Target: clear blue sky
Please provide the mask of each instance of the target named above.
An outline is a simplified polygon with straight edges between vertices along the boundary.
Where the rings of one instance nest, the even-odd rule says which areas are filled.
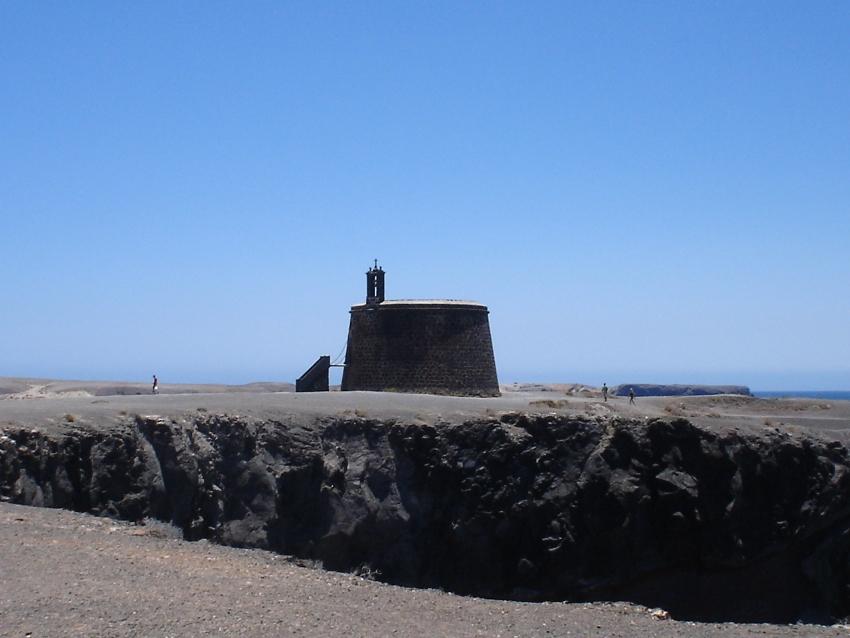
[[[470,298],[488,304],[500,380],[746,383],[757,389],[850,389],[850,2],[791,2],[212,2],[8,2],[0,3],[0,250],[3,302],[0,312],[0,375],[147,380],[155,371],[164,382],[293,380],[320,354],[337,355],[346,338],[349,305],[363,300],[365,269],[376,256],[387,270],[388,298]]]

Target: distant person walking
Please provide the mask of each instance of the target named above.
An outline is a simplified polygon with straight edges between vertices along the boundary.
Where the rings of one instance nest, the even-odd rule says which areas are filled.
[[[156,375],[153,375],[152,392],[152,394],[158,394],[159,389],[158,386],[158,380]]]
[[[633,388],[630,388],[628,393],[629,399],[629,403],[631,404],[635,404],[635,396],[636,396]]]
[[[603,401],[607,403],[608,395],[608,388],[606,383],[603,383],[602,390]]]

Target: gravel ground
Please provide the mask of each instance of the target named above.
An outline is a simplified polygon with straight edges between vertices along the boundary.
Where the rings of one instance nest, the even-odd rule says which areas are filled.
[[[0,507],[0,636],[20,637],[75,636],[323,636],[506,636],[604,636],[608,637],[737,636],[848,636],[848,627],[707,624],[656,619],[652,610],[629,604],[530,604],[461,597],[433,590],[416,590],[386,585],[350,575],[312,569],[294,564],[289,558],[262,551],[227,548],[203,542],[188,543],[172,537],[173,531],[160,525],[144,527],[65,511],[25,507],[2,503]]]
[[[578,397],[555,392],[506,392],[499,398],[476,398],[375,392],[273,393],[237,392],[85,397],[54,394],[47,398],[14,399],[0,396],[0,427],[34,427],[48,433],[65,431],[70,424],[109,428],[136,414],[176,417],[203,412],[236,415],[294,423],[309,423],[318,418],[343,415],[431,423],[442,421],[459,422],[468,419],[497,416],[506,412],[558,413],[589,417],[609,418],[616,415],[626,418],[684,417],[699,425],[715,430],[732,429],[757,432],[767,427],[786,430],[815,432],[830,438],[850,440],[850,401],[759,399],[725,395],[710,397],[640,397],[634,405],[629,405],[627,398],[615,397],[605,403],[598,397]]]

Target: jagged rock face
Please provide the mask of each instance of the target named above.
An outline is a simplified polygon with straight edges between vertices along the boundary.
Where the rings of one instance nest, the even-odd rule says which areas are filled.
[[[175,523],[189,539],[207,538],[232,545],[266,548],[320,561],[334,570],[361,570],[393,583],[443,588],[461,593],[532,600],[616,598],[663,606],[681,618],[775,621],[842,616],[850,612],[850,461],[842,444],[774,432],[757,437],[703,430],[683,420],[643,422],[512,415],[496,420],[432,426],[357,419],[329,418],[310,425],[203,415],[178,421],[139,416],[122,428],[105,431],[80,426],[54,438],[29,429],[7,429],[0,441],[0,496],[18,503],[72,509],[134,520],[150,516]]]

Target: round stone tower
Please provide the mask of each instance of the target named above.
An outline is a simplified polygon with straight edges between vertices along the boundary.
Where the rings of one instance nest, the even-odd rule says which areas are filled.
[[[480,396],[499,396],[499,390],[489,324],[487,307],[475,302],[448,300],[384,300],[384,272],[376,263],[367,273],[367,303],[352,306],[342,385],[342,390],[366,390]]]

